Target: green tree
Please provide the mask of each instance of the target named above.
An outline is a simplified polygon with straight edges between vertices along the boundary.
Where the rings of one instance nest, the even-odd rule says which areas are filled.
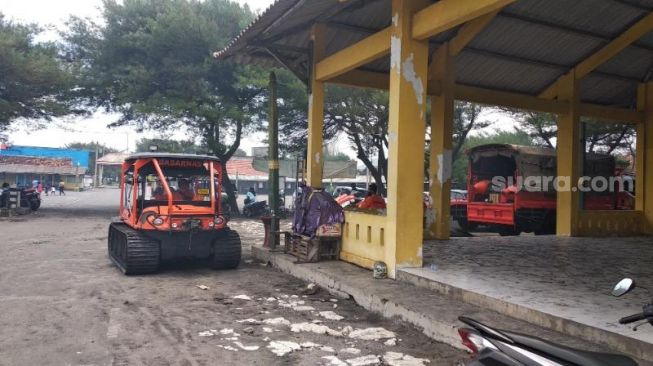
[[[388,95],[386,91],[329,86],[326,91],[325,110],[325,121],[323,135],[326,142],[343,136],[348,139],[359,160],[364,164],[379,187],[380,193],[385,194],[383,181],[387,181],[388,119]],[[306,116],[307,99],[305,89],[298,80],[286,80],[287,84],[281,90],[280,94],[284,99],[285,113],[281,114],[281,133],[285,142],[282,146],[292,151],[293,147],[306,146],[306,135],[307,131]],[[477,104],[456,101],[454,115],[454,155],[458,157],[463,142],[469,133],[478,128],[487,127],[490,123],[479,118],[485,107]],[[428,172],[428,143],[425,147],[425,176]],[[295,149],[295,153],[304,153]]]
[[[555,114],[509,109],[504,109],[504,111],[514,118],[520,131],[522,131],[532,138],[535,145],[546,146],[551,148],[555,147],[553,139],[555,139],[557,132],[557,117]]]
[[[158,152],[177,153],[181,153],[194,154],[202,152],[202,147],[195,144],[194,140],[181,141],[169,139],[157,138],[148,139],[147,137],[136,141],[136,152],[149,152],[151,146],[156,146]]]
[[[90,105],[121,113],[122,117],[117,124],[132,124],[140,129],[173,130],[182,125],[197,135],[205,148],[226,163],[238,150],[242,136],[261,122],[260,111],[263,106],[261,95],[267,81],[265,75],[256,69],[217,61],[212,58],[212,52],[223,47],[254,19],[250,9],[226,0],[126,0],[122,1],[104,0],[103,24],[96,24],[88,20],[74,18],[70,20],[68,30],[63,35],[66,42],[65,55],[75,61],[76,69],[83,77],[78,97]],[[230,195],[231,208],[237,212],[234,190],[228,174],[224,174],[223,184]]]
[[[581,120],[584,124],[584,132],[585,152],[612,154],[614,152],[622,152],[634,154],[635,135],[636,131],[632,125],[621,123],[617,121],[602,121],[590,118],[582,118]],[[546,146],[551,148],[555,148],[554,140],[557,134],[557,116],[554,114],[507,109],[506,111],[516,120],[518,128],[528,134],[533,140],[536,145]]]
[[[33,38],[40,33],[41,29],[34,25],[17,24],[8,20],[0,12],[0,131],[6,129],[13,121],[29,119],[31,128],[38,122],[48,121],[53,117],[83,112],[74,107],[73,99],[70,91],[74,84],[74,80],[65,63],[57,57],[57,49],[53,43],[36,43]]]

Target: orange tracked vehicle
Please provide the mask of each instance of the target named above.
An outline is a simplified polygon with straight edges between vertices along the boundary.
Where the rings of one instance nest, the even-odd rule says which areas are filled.
[[[241,244],[239,234],[229,228],[221,206],[221,191],[222,165],[218,158],[209,156],[182,154],[152,153],[140,153],[128,157],[122,165],[120,216],[109,225],[108,250],[110,259],[126,274],[144,274],[158,271],[162,263],[173,262],[183,259],[208,259],[214,269],[230,269],[238,267],[241,256]]]

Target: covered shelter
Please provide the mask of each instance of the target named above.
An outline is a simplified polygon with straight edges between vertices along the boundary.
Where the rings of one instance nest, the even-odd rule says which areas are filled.
[[[422,267],[423,238],[447,239],[449,235],[452,143],[454,100],[458,100],[558,114],[557,151],[557,174],[577,182],[583,169],[581,116],[632,124],[637,128],[636,207],[631,211],[588,211],[581,209],[579,192],[571,190],[557,192],[557,236],[634,235],[653,233],[653,168],[653,38],[653,0],[278,0],[224,49],[216,52],[215,57],[221,60],[285,67],[306,83],[309,91],[307,182],[314,187],[321,187],[325,83],[389,90],[388,208],[385,215],[346,212],[341,259],[369,268],[377,260],[386,261],[392,278],[399,267]],[[427,224],[423,229],[422,188],[427,103],[431,106],[430,192],[434,207],[426,214]]]
[[[116,152],[118,153],[109,153],[104,155],[97,159],[96,166],[96,179],[94,179],[99,185],[103,185],[105,181],[105,167],[111,168],[114,170],[113,175],[110,179],[112,184],[118,184],[119,182],[117,178],[119,176],[120,168],[130,154],[126,153]]]

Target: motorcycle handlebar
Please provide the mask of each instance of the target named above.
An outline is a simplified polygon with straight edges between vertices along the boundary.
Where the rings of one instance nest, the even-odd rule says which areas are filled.
[[[646,319],[647,317],[645,313],[640,313],[621,318],[619,321],[620,324],[627,324],[635,322],[641,320]]]

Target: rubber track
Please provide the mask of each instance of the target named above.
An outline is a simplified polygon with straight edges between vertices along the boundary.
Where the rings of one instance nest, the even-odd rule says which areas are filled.
[[[238,233],[230,229],[226,229],[223,235],[216,239],[213,244],[214,254],[211,265],[212,269],[232,269],[237,268],[240,263],[242,250],[240,237]]]
[[[128,275],[153,273],[159,271],[160,259],[160,247],[159,242],[143,235],[137,231],[124,224],[118,223],[112,223],[109,228],[108,249],[109,256],[116,266],[120,268],[123,273]]]

